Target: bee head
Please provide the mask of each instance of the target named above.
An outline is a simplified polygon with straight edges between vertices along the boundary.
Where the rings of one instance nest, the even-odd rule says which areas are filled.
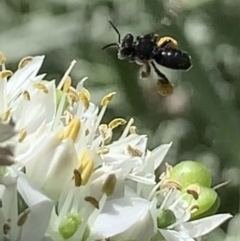
[[[120,44],[118,53],[118,57],[119,59],[123,59],[128,57],[132,54],[133,50],[133,43],[134,39],[133,35],[128,33],[128,34],[125,35]]]
[[[118,37],[118,41],[114,43],[111,43],[106,45],[101,49],[105,49],[111,47],[116,47],[119,49],[118,53],[118,57],[119,59],[123,59],[127,57],[132,53],[133,49],[133,41],[134,39],[132,34],[126,34],[123,39],[121,39],[121,35],[118,29],[117,28],[110,19],[108,21],[115,31],[117,33]]]

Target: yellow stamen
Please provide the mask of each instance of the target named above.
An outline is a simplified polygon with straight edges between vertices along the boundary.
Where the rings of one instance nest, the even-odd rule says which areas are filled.
[[[70,95],[74,102],[78,102],[79,100],[79,96],[77,91],[74,87],[70,86],[69,91],[68,95],[69,94]]]
[[[77,118],[72,119],[71,121],[67,127],[66,131],[64,133],[63,137],[59,139],[64,139],[71,138],[73,141],[74,142],[76,141],[81,127],[81,123],[79,119]]]
[[[141,152],[141,151],[136,148],[134,148],[130,145],[128,145],[127,148],[128,153],[132,156],[135,157],[133,156],[140,157],[144,154]]]
[[[105,147],[100,147],[97,151],[98,156],[99,155],[103,155],[109,153],[109,148]]]
[[[113,133],[111,129],[110,130],[106,124],[103,124],[99,126],[99,132],[102,137],[103,137],[104,141],[105,144],[109,143],[111,141]]]
[[[81,100],[83,104],[86,109],[88,109],[90,104],[90,102],[87,95],[85,94],[87,93],[82,92],[81,91],[78,95],[80,102]]]
[[[90,203],[97,209],[99,209],[99,202],[96,200],[97,199],[91,196],[87,196],[83,199],[86,199],[84,200]]]
[[[113,120],[108,124],[108,126],[110,129],[114,129],[121,125],[123,125],[127,123],[126,120],[125,120],[122,118],[117,118]]]
[[[0,52],[0,65],[2,65],[6,63],[6,56],[4,52]]]
[[[74,176],[75,186],[77,187],[81,186],[82,180],[81,175],[79,171],[80,170],[75,169],[74,172]]]
[[[20,131],[18,140],[21,144],[22,140],[23,142],[26,137],[27,135],[27,130],[28,129],[24,128]]]
[[[28,56],[24,58],[19,62],[18,67],[18,69],[24,68],[28,63],[32,61],[33,57],[32,56]]]
[[[130,132],[130,134],[137,134],[137,127],[135,126],[131,126],[129,130]]]
[[[111,92],[113,93],[110,93],[104,97],[103,98],[101,102],[101,106],[105,106],[109,104],[108,103],[112,100],[113,96],[117,93],[115,92]]]
[[[85,94],[90,102],[91,97],[90,93],[86,88],[82,88],[82,91],[81,92],[85,93]]]
[[[99,127],[99,132],[104,138],[107,132],[108,128],[108,126],[106,124],[101,124]]]
[[[9,70],[3,70],[5,71],[0,71],[0,77],[1,79],[6,78],[7,78],[13,75],[13,72]]]
[[[28,209],[24,211],[20,216],[17,222],[18,227],[19,226],[23,226],[25,223],[27,219],[30,212],[30,209]]]
[[[88,161],[86,166],[81,174],[82,180],[82,185],[86,185],[92,173],[94,168],[94,164],[93,160],[90,160]]]
[[[169,178],[170,174],[171,171],[173,167],[166,162],[165,164],[166,168],[165,175],[164,173],[164,178]]]
[[[22,94],[23,94],[24,101],[25,100],[30,101],[31,99],[29,92],[25,90],[25,92],[24,90]]]
[[[81,152],[81,154],[79,158],[80,165],[79,169],[78,169],[81,174],[82,182],[81,186],[82,185],[86,185],[90,177],[94,167],[94,163],[92,157],[92,155],[89,149],[85,149],[85,150]]]
[[[194,199],[197,200],[199,196],[200,192],[200,187],[198,185],[194,184],[190,185],[189,185],[187,189],[187,193],[193,196]]]
[[[181,191],[181,186],[179,182],[170,180],[167,180],[163,181],[163,182],[161,186],[161,189],[167,188],[168,189],[176,189],[180,191]]]
[[[69,91],[72,81],[71,77],[69,76],[67,76],[65,80],[63,88],[63,92],[67,93]]]
[[[42,83],[34,83],[33,86],[34,87],[37,89],[41,90],[46,94],[48,94],[49,91],[47,87]]]
[[[64,115],[63,116],[65,120],[66,124],[66,125],[70,125],[69,124],[73,119],[73,115],[68,111],[64,111]]]
[[[117,179],[115,175],[116,174],[110,174],[107,178],[102,187],[102,192],[106,194],[108,197],[112,195],[114,191],[116,185]]]
[[[191,206],[190,206],[189,210],[191,214],[192,214],[199,210],[199,206],[196,204]]]
[[[0,119],[3,121],[7,121],[9,119],[11,112],[11,108],[9,108],[9,109],[0,115]]]
[[[75,92],[71,91],[71,87],[67,95],[68,100],[70,105],[74,104],[72,103],[77,103],[79,101],[79,97],[77,93],[78,92]]]
[[[128,121],[127,125],[124,130],[120,138],[118,139],[123,139],[124,138],[128,135],[130,127],[131,127],[134,122],[134,119],[132,118]]]

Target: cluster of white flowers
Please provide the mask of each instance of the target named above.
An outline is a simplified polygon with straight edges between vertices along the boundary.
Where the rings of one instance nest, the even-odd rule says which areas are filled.
[[[219,214],[191,221],[193,211],[198,209],[196,204],[185,199],[186,194],[196,200],[199,193],[198,189],[193,187],[182,192],[180,183],[168,180],[170,166],[158,181],[155,175],[155,170],[159,167],[172,144],[163,144],[151,151],[147,150],[147,135],[138,135],[132,118],[128,122],[121,118],[114,119],[108,125],[101,122],[108,105],[115,93],[107,94],[101,101],[100,108],[90,101],[90,93],[84,86],[85,79],[81,80],[75,89],[71,85],[69,74],[74,64],[74,61],[69,68],[57,87],[54,81],[44,81],[45,74],[37,75],[45,56],[27,57],[21,61],[15,74],[5,68],[5,56],[1,53],[0,58],[1,69],[0,76],[0,219],[0,240],[9,241],[91,241],[103,239],[108,239],[116,241],[127,240],[147,241],[152,239],[156,240],[177,241],[192,241],[210,232],[232,216],[228,214]],[[112,141],[114,129],[120,125],[126,125],[121,137],[117,141]]]

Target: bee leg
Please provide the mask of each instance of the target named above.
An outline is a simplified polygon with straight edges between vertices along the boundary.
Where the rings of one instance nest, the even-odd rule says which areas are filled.
[[[140,70],[140,77],[141,79],[145,79],[149,77],[150,76],[151,68],[151,67],[147,61]]]
[[[168,48],[177,49],[178,47],[178,42],[174,39],[170,37],[162,37],[162,39],[161,37],[157,43],[158,46],[162,48]]]
[[[154,63],[155,62],[151,62],[151,64],[154,70],[158,77],[157,84],[157,89],[158,93],[162,95],[163,96],[167,96],[172,94],[173,92],[173,88],[174,88],[173,86],[165,75],[158,69]]]

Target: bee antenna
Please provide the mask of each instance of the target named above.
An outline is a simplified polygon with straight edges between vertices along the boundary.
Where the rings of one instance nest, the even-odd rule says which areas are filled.
[[[119,31],[110,18],[109,20],[108,18],[108,21],[115,31],[117,33],[118,37],[118,44],[120,44],[121,40],[121,35]]]
[[[102,50],[103,50],[110,47],[117,46],[118,48],[119,44],[117,43],[111,43],[109,44],[108,44],[103,47],[102,46]]]

